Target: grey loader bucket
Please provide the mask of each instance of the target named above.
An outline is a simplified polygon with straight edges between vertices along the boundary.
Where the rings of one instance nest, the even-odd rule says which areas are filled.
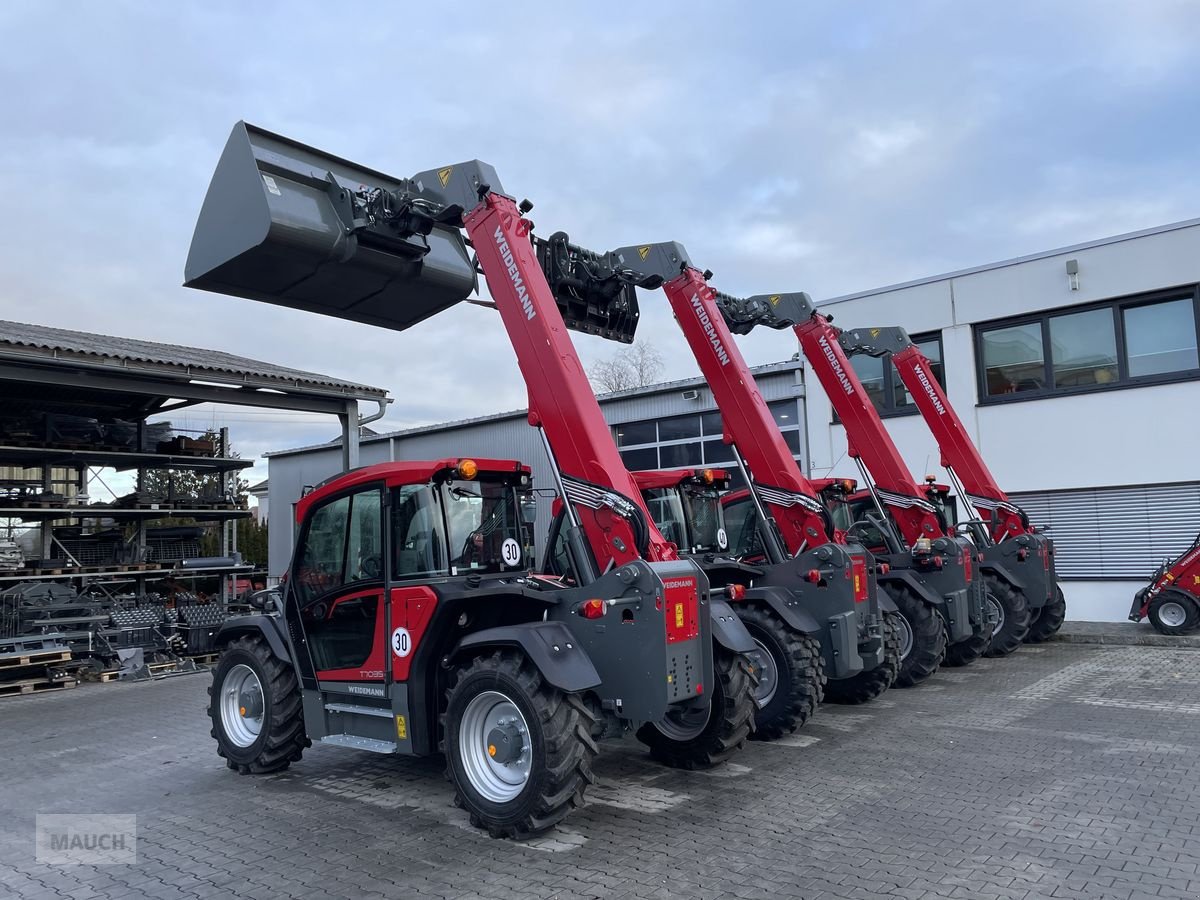
[[[365,168],[239,121],[231,133],[210,184],[195,229],[185,268],[187,286],[401,330],[469,298],[478,285],[474,263],[459,226],[430,220],[413,233],[369,227],[359,215],[372,204],[387,204],[393,192],[412,189],[412,183]]]

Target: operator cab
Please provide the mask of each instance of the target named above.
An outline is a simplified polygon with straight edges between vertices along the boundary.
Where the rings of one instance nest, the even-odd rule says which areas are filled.
[[[532,527],[524,520],[522,499],[530,484],[529,468],[510,461],[464,459],[384,464],[362,468],[326,482],[299,502],[296,512],[300,532],[289,584],[289,613],[301,622],[316,672],[346,675],[378,654],[385,581],[399,587],[409,582],[425,584],[464,575],[513,577],[527,572],[533,558]],[[390,509],[389,527],[384,531],[385,509]]]
[[[728,489],[730,478],[724,470],[710,468],[636,472],[632,473],[655,523],[664,536],[684,555],[726,553],[729,545],[721,504],[721,494]]]

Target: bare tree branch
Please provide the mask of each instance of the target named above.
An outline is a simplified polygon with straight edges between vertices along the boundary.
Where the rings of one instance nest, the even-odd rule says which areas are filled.
[[[627,390],[654,384],[664,366],[662,356],[652,344],[643,341],[620,349],[607,360],[602,360],[593,365],[588,374],[593,387],[597,391],[603,393]]]

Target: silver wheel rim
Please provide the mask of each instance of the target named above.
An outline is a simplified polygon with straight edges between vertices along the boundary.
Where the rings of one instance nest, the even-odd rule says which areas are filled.
[[[910,624],[906,618],[902,615],[898,615],[894,617],[898,627],[900,642],[900,660],[902,661],[908,658],[912,651],[914,644],[914,635]]]
[[[669,711],[659,722],[655,723],[656,729],[668,739],[679,742],[691,741],[700,735],[708,723],[711,712],[712,703],[710,701],[703,709],[689,708],[675,708]]]
[[[529,781],[532,768],[532,748],[528,725],[523,715],[511,699],[499,691],[485,691],[472,698],[463,714],[459,731],[458,748],[465,775],[473,788],[484,798],[494,803],[505,803],[517,797]],[[495,729],[505,729],[520,741],[519,755],[510,762],[498,762],[489,751],[489,736]]]
[[[992,630],[993,637],[1001,632],[1005,623],[1005,614],[1003,606],[990,591],[986,596],[986,601],[995,617],[995,623]]]
[[[762,709],[769,704],[776,694],[778,689],[778,671],[772,655],[764,644],[755,637],[755,649],[746,654],[754,666],[759,677],[754,693],[754,699],[758,708]]]
[[[230,669],[226,675],[221,690],[220,712],[223,727],[229,740],[240,748],[248,748],[256,742],[261,733],[265,711],[265,706],[262,685],[256,673],[246,664],[238,664]],[[254,715],[252,705],[248,706],[245,701],[257,695],[258,701],[258,714]]]
[[[1181,603],[1174,601],[1169,601],[1162,603],[1158,610],[1158,614],[1159,618],[1163,624],[1169,627],[1182,627],[1185,623],[1187,619],[1187,612]]]

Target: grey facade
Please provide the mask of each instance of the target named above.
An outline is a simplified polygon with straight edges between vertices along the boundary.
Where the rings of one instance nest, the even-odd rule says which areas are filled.
[[[705,381],[699,377],[600,396],[601,407],[630,469],[679,468],[696,465],[734,467],[730,453],[721,443],[715,403]],[[481,418],[402,430],[360,439],[360,465],[397,460],[465,456],[517,459],[532,467],[536,487],[553,488],[553,481],[538,433],[528,424],[524,409]],[[307,486],[312,486],[342,471],[340,443],[269,453],[269,502],[274,514],[270,535],[270,576],[279,577],[288,567],[294,538],[294,506]],[[754,368],[759,387],[802,465],[808,467],[802,368],[798,360]],[[545,535],[550,519],[550,503],[539,504],[538,539]]]

